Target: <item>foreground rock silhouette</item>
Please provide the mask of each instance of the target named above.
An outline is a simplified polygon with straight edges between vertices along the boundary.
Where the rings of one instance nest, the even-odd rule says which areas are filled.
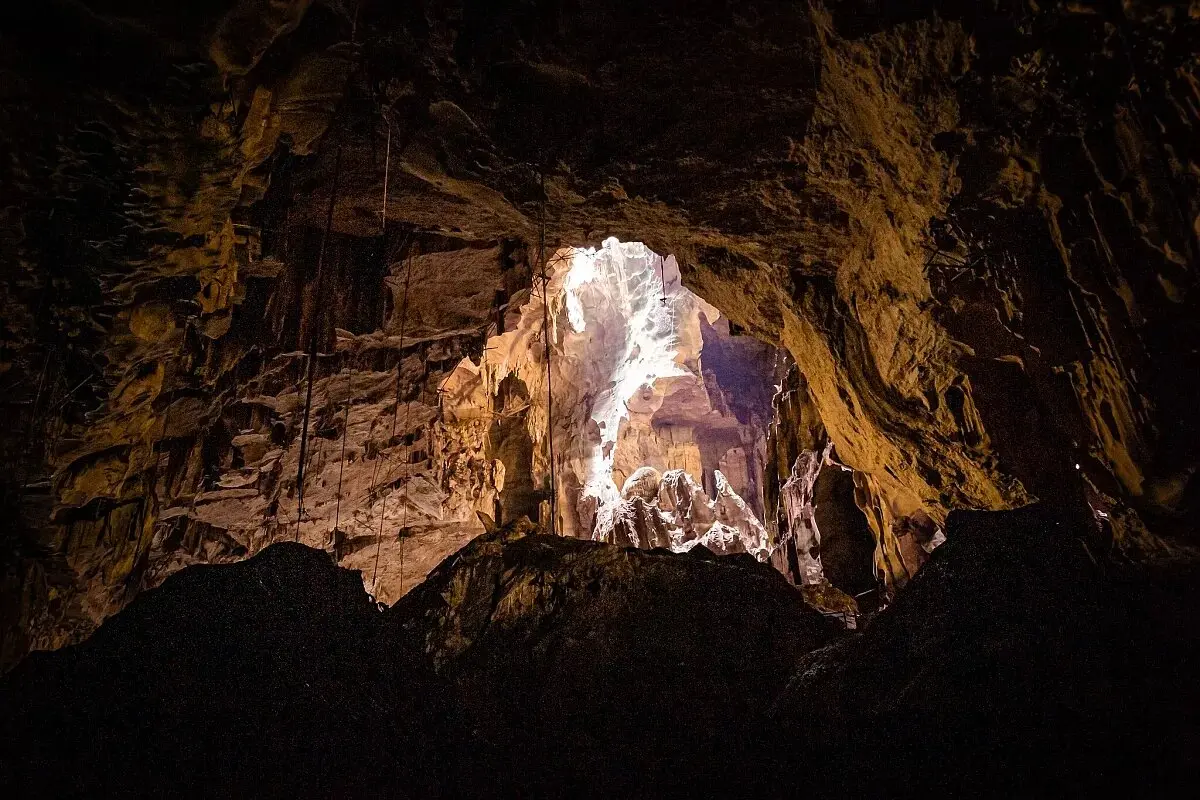
[[[1199,690],[1186,676],[1200,666],[1200,629],[1193,617],[1200,584],[1195,568],[1180,564],[1135,572],[1105,561],[1089,532],[1046,510],[1032,507],[1012,512],[959,512],[950,517],[946,540],[894,604],[879,616],[865,633],[806,656],[772,712],[773,737],[792,744],[782,755],[784,772],[806,763],[833,765],[815,769],[810,789],[828,796],[1056,796],[1104,796],[1123,791],[1135,797],[1188,795],[1200,774]]]
[[[1180,613],[1193,598],[1194,577],[1118,579],[1101,571],[1066,524],[1038,510],[955,516],[948,539],[898,602],[858,635],[844,634],[809,609],[781,575],[750,558],[644,551],[509,530],[481,536],[442,564],[424,584],[382,614],[362,591],[358,575],[331,565],[325,553],[282,543],[241,564],[187,569],[138,599],[80,646],[30,656],[0,684],[0,781],[21,796],[689,796],[902,795],[931,792],[1005,796],[1110,788],[1172,790],[1196,773],[1195,627]]]

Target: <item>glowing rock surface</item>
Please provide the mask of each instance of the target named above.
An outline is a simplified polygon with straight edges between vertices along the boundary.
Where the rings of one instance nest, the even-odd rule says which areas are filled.
[[[755,433],[736,418],[700,363],[706,333],[723,320],[713,307],[683,288],[675,258],[659,256],[640,243],[622,243],[611,237],[598,248],[561,250],[549,260],[545,308],[541,291],[533,292],[512,329],[490,339],[481,364],[464,362],[445,385],[449,418],[465,419],[485,412],[504,380],[519,378],[530,399],[524,418],[534,446],[533,466],[536,484],[548,484],[549,460],[548,416],[553,422],[559,533],[643,547],[661,546],[684,551],[701,542],[718,552],[749,552],[764,560],[769,550],[766,530],[742,495],[756,492]],[[550,319],[551,363],[546,369],[543,318]],[[670,476],[667,506],[663,506],[659,483]],[[694,476],[708,477],[712,498]],[[551,383],[552,409],[548,403],[547,374]],[[735,487],[721,470],[737,477]]]

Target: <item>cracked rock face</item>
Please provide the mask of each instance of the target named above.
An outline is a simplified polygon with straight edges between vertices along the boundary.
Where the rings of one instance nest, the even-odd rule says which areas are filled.
[[[786,350],[797,367],[760,487],[768,497],[790,478],[798,455],[832,444],[877,542],[874,562],[892,592],[909,580],[953,508],[1008,509],[1039,499],[1094,519],[1105,548],[1147,559],[1191,544],[1200,510],[1196,278],[1200,209],[1197,169],[1197,15],[1193,4],[924,2],[915,4],[743,2],[736,7],[608,2],[361,4],[219,0],[184,9],[91,0],[9,10],[1,32],[4,135],[0,371],[11,420],[1,436],[5,465],[4,659],[74,640],[178,565],[241,559],[273,541],[298,535],[363,569],[380,548],[379,596],[394,599],[466,535],[477,510],[493,516],[500,484],[514,489],[509,509],[538,508],[545,465],[517,429],[443,417],[437,390],[465,357],[479,364],[486,343],[529,298],[544,218],[548,252],[616,237],[673,257],[683,283],[740,330]],[[737,469],[720,467],[750,505]],[[778,510],[768,501],[761,515],[772,531]],[[532,458],[531,476],[506,468]]]

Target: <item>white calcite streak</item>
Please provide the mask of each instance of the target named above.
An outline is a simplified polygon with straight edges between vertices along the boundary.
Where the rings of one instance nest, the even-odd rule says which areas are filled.
[[[635,546],[687,550],[701,543],[718,552],[748,552],[764,560],[770,552],[766,530],[742,495],[760,492],[762,434],[754,426],[739,421],[701,360],[706,336],[728,336],[728,324],[713,307],[683,287],[675,257],[661,257],[639,242],[623,243],[610,237],[598,248],[561,249],[549,259],[546,300],[538,288],[511,318],[511,328],[489,340],[480,364],[464,360],[443,387],[444,411],[447,422],[497,415],[499,387],[509,378],[518,378],[530,400],[522,412],[534,448],[531,465],[535,484],[544,489],[548,481],[547,371],[544,359],[543,302],[549,302],[553,428],[560,533]]]

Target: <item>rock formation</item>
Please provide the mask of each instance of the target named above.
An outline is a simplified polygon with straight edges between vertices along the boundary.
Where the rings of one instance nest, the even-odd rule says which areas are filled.
[[[482,536],[440,565],[423,585],[382,614],[363,591],[360,576],[334,566],[326,554],[294,543],[275,544],[243,563],[187,569],[144,594],[81,645],[32,656],[0,683],[0,780],[19,796],[89,794],[160,796],[165,793],[369,796],[628,796],[649,787],[694,786],[700,779],[733,789],[742,769],[730,773],[723,758],[750,752],[751,723],[766,710],[797,658],[842,634],[804,604],[782,575],[752,559],[648,552],[558,537],[528,535],[517,529]],[[739,622],[728,640],[711,637],[711,630],[734,618]]]
[[[360,576],[334,566],[327,554],[293,543],[277,543],[241,564],[191,567],[137,598],[82,644],[31,656],[0,682],[0,781],[18,796],[207,794],[478,797],[795,796],[797,783],[827,797],[965,795],[991,797],[1100,793],[1189,797],[1195,781],[1197,630],[1183,621],[1196,599],[1196,570],[1115,576],[1099,570],[1066,520],[1038,508],[1017,512],[950,515],[948,540],[899,598],[862,633],[847,634],[810,609],[780,573],[750,558],[646,551],[508,529],[479,537],[433,571],[427,581],[382,613],[363,591]]]
[[[779,752],[778,772],[806,770],[813,792],[826,796],[1079,796],[1117,792],[1182,797],[1198,773],[1192,745],[1197,692],[1170,676],[1196,659],[1197,628],[1179,619],[1196,600],[1195,571],[1157,571],[1138,576],[1105,574],[1087,547],[1088,530],[1069,517],[1035,506],[1010,513],[957,512],[949,518],[946,543],[866,632],[805,656],[774,706],[768,736],[793,745]],[[854,764],[854,769],[807,771],[814,764]]]
[[[688,470],[713,497],[718,469],[766,529],[777,565],[801,584],[815,565],[805,497],[792,516],[778,500],[802,452],[823,453],[850,473],[823,467],[812,487],[814,519],[859,505],[875,542],[871,577],[863,577],[860,522],[822,532],[820,560],[859,587],[878,575],[893,598],[922,566],[954,509],[1014,509],[1038,499],[1093,522],[1092,549],[1140,561],[1180,556],[1193,547],[1200,513],[1196,275],[1200,230],[1197,142],[1199,17],[1193,3],[829,2],[657,3],[373,3],[225,0],[179,9],[145,1],[51,0],[2,11],[2,172],[0,379],[11,412],[0,438],[4,461],[3,661],[75,640],[179,566],[237,560],[296,535],[364,571],[378,596],[392,601],[482,526],[474,517],[538,510],[554,491],[559,533],[589,533],[569,512],[597,443],[613,442],[612,503],[627,475],[643,465]],[[524,308],[538,311],[539,273],[563,249],[601,247],[610,236],[668,257],[661,268],[721,315],[709,362],[751,363],[761,385],[782,384],[772,436],[740,438],[760,397],[701,379],[731,433],[695,464],[677,464],[700,438],[648,436],[621,445],[619,428],[568,437],[588,414],[568,392],[547,426],[536,346],[508,385],[487,385],[489,340],[519,332]],[[478,370],[480,410],[445,409],[446,381],[469,362]],[[668,377],[629,397],[629,417],[663,414]],[[549,427],[562,432],[562,480],[549,487]],[[564,348],[572,312],[564,302],[547,326]]]
[[[442,386],[444,416],[458,424],[495,417],[500,425],[516,417],[524,424],[530,459],[505,464],[505,474],[531,473],[534,485],[542,484],[544,508],[528,506],[509,511],[549,520],[550,450],[554,449],[555,528],[562,534],[634,546],[686,549],[702,539],[716,552],[753,552],[764,560],[772,550],[766,530],[742,495],[750,497],[760,509],[767,422],[770,415],[770,348],[757,342],[739,342],[717,311],[681,286],[675,260],[658,256],[639,243],[621,243],[611,238],[598,250],[561,250],[550,262],[543,302],[540,289],[505,322],[505,331],[488,339],[479,364],[465,359]],[[680,516],[660,513],[659,470],[666,470],[668,496],[661,508],[669,512],[680,506],[674,494],[688,498]],[[505,386],[513,380],[522,389],[516,404]],[[710,499],[692,473],[712,487]],[[737,475],[739,486],[733,487],[723,471]],[[728,354],[740,350],[740,364]]]

